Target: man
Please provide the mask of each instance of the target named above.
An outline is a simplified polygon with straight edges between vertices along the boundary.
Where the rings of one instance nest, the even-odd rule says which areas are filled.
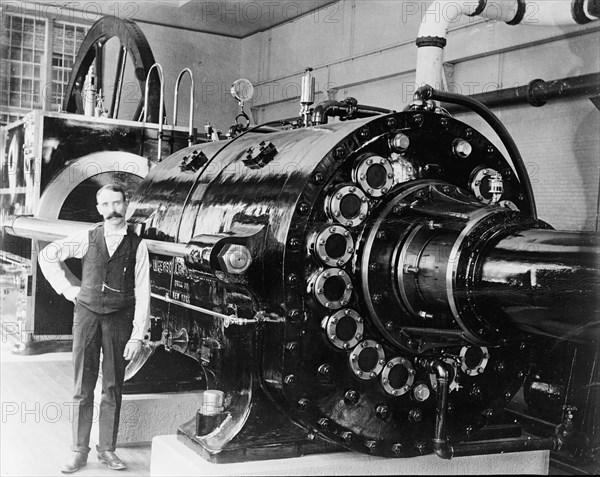
[[[94,406],[94,390],[98,376],[100,355],[102,349],[102,394],[100,402],[98,460],[114,470],[127,469],[115,453],[126,361],[134,358],[141,348],[144,334],[148,327],[150,288],[148,251],[144,242],[126,226],[125,216],[128,204],[125,190],[117,184],[110,184],[101,188],[96,195],[98,211],[104,219],[103,224],[92,229],[52,243],[42,250],[39,261],[43,273],[54,289],[75,304],[73,331],[74,394],[73,453],[68,463],[60,471],[72,474],[87,464]],[[63,262],[69,257],[82,258],[82,283],[72,283],[72,274],[66,271]]]

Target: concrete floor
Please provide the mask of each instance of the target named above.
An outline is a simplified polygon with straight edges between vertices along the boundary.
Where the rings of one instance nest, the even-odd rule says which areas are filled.
[[[72,368],[70,352],[41,354],[29,356],[15,355],[12,350],[16,342],[15,337],[5,332],[4,325],[0,349],[0,394],[2,409],[2,418],[0,430],[0,467],[2,476],[62,476],[60,468],[70,455],[71,436]],[[87,466],[75,474],[83,476],[117,476],[150,476],[150,445],[117,448],[117,453],[130,467],[125,471],[113,471],[97,461],[95,452],[91,451]],[[11,296],[3,294],[1,304],[3,325],[10,322],[12,309]],[[97,442],[98,431],[96,423],[92,430],[92,450]]]

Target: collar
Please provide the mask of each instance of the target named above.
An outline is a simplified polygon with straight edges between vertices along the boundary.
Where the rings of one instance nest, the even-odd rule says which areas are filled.
[[[113,236],[123,236],[127,235],[127,225],[125,224],[124,226],[116,230],[112,230],[108,231],[106,227],[104,227],[104,237]]]

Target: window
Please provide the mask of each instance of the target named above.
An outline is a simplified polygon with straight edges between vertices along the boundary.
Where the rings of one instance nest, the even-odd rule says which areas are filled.
[[[0,105],[2,109],[0,124],[4,125],[21,117],[32,109],[48,109],[56,111],[60,109],[72,66],[79,48],[88,30],[87,25],[59,22],[37,17],[25,15],[3,14],[3,33],[0,45],[0,67],[1,71],[0,88]],[[47,78],[46,64],[50,57],[52,62],[51,78]],[[51,35],[51,52],[45,51],[49,42],[47,34]],[[47,99],[44,95],[51,95]]]
[[[73,65],[80,46],[87,32],[87,28],[71,24],[56,22],[53,27],[52,68],[52,79],[53,87],[51,108],[54,112],[60,110],[66,90]]]

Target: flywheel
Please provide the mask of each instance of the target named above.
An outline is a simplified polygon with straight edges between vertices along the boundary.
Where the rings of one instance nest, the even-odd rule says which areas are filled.
[[[76,57],[63,101],[63,110],[70,113],[83,114],[83,103],[82,99],[84,80],[92,64],[94,64],[96,82],[95,86],[97,91],[113,88],[113,92],[108,116],[112,118],[117,118],[125,69],[128,63],[132,66],[136,80],[142,93],[133,117],[129,119],[138,120],[143,113],[143,101],[146,78],[150,69],[155,62],[154,57],[145,35],[133,21],[120,19],[112,16],[106,16],[94,23],[84,39]],[[151,75],[149,83],[148,106],[147,122],[158,122],[160,87],[158,74],[155,69]],[[116,58],[108,58],[104,49],[105,43],[112,38],[117,38],[121,44]],[[105,84],[104,71],[107,64],[116,60],[116,69],[113,84]]]

